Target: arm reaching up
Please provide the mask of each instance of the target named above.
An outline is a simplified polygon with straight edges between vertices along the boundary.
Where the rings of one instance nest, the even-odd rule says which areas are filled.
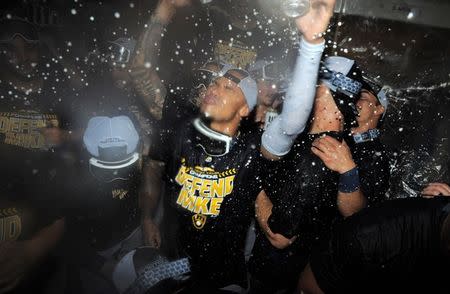
[[[296,20],[297,27],[302,36],[300,44],[299,55],[296,62],[293,79],[284,102],[283,111],[274,121],[263,134],[262,141],[262,155],[268,159],[277,160],[288,153],[295,139],[304,129],[313,106],[320,61],[325,45],[323,34],[327,28],[330,20],[333,14],[335,0],[311,0],[311,10],[305,15]]]
[[[132,64],[132,68],[130,73],[137,93],[147,107],[149,112],[157,119],[161,119],[163,106],[166,95],[166,91],[156,71],[156,65],[161,45],[161,41],[165,30],[166,25],[170,23],[175,13],[177,8],[183,7],[190,4],[190,0],[160,0],[156,9],[147,23],[143,32],[138,41]]]

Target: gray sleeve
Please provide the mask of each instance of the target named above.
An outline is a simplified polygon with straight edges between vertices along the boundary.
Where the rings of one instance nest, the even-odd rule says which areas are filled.
[[[277,156],[283,156],[288,153],[295,139],[304,129],[312,109],[316,90],[316,86],[321,57],[325,46],[325,42],[318,44],[312,44],[308,43],[302,38],[300,43],[299,54],[296,63],[293,78],[285,99],[282,112],[269,126],[262,136],[262,146],[269,152]]]

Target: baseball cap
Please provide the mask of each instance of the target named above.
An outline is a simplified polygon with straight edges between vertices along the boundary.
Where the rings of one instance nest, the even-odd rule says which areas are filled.
[[[258,93],[256,81],[250,76],[249,72],[239,68],[231,68],[222,76],[229,80],[234,82],[239,86],[243,93],[250,111],[256,106],[257,100],[257,93]],[[231,73],[233,72],[237,72],[243,76],[242,78],[237,77]]]
[[[363,80],[361,71],[357,65],[354,60],[347,58],[339,56],[333,56],[325,59],[324,64],[321,70],[320,75],[320,80],[333,92],[341,92],[350,97],[358,97],[362,88],[363,84]]]
[[[209,61],[204,64],[199,68],[194,71],[194,88],[197,88],[201,86],[207,87],[215,78],[223,76],[229,69],[233,68],[233,65],[225,63],[217,62],[213,61]],[[218,69],[217,71],[211,69],[212,66]]]
[[[383,116],[384,117],[387,111],[388,105],[389,105],[388,94],[391,90],[391,87],[384,85],[382,85],[372,78],[367,76],[363,76],[363,86],[362,88],[368,91],[376,97],[380,104],[384,107],[384,111]]]
[[[104,116],[97,116],[90,119],[87,127],[84,133],[83,140],[85,146],[91,157],[89,163],[97,168],[107,170],[115,170],[124,168],[130,166],[139,159],[139,155],[137,151],[139,140],[139,135],[131,120],[128,116],[117,116],[112,118]]]
[[[329,88],[335,101],[336,105],[344,117],[344,123],[346,128],[349,128],[353,126],[357,123],[356,118],[358,115],[358,111],[356,106],[356,102],[359,98],[363,83],[362,73],[355,61],[341,56],[333,56],[325,59],[323,66],[322,66],[319,74],[319,78],[322,83]]]

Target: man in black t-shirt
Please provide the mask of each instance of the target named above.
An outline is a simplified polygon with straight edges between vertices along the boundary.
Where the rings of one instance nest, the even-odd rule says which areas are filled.
[[[29,276],[30,270],[40,262],[45,261],[61,237],[63,229],[63,221],[48,191],[55,185],[54,176],[61,168],[61,160],[57,147],[62,142],[61,129],[65,127],[68,116],[65,110],[65,100],[61,91],[64,87],[63,80],[58,78],[55,71],[47,72],[42,55],[40,39],[35,26],[24,20],[12,18],[0,20],[0,182],[0,265],[0,292],[10,290],[22,283],[15,291],[22,293],[24,289],[33,288],[38,293],[47,281],[48,275],[53,268],[43,265],[47,269]],[[51,138],[47,135],[50,130],[57,130],[58,136]]]
[[[338,183],[341,177],[356,168],[349,149],[343,141],[343,130],[347,122],[352,123],[356,118],[351,107],[354,103],[354,96],[358,95],[362,85],[353,79],[352,82],[355,86],[351,92],[342,93],[339,88],[340,81],[323,78],[316,92],[313,114],[308,132],[298,137],[296,144],[287,157],[277,163],[278,166],[268,169],[267,176],[263,181],[264,191],[258,197],[256,211],[259,226],[250,264],[250,269],[253,276],[252,292],[257,293],[271,293],[280,289],[293,289],[300,274],[306,263],[315,242],[319,237],[327,234],[334,220],[340,213],[345,216],[359,210],[364,204],[362,196],[357,189],[343,191]],[[342,77],[354,77],[361,74],[355,62],[341,63],[328,58],[325,62],[328,72],[335,72]],[[343,160],[337,165],[331,165],[321,154],[330,147],[321,144],[330,140],[341,146],[331,154]],[[346,101],[340,104],[340,100]]]
[[[381,134],[379,129],[382,124],[389,104],[387,95],[388,87],[382,87],[372,80],[367,77],[363,77],[363,88],[356,104],[358,110],[357,123],[359,125],[351,130],[352,135],[349,143],[351,147],[352,153],[360,174],[362,192],[367,200],[369,206],[382,201],[386,199],[386,193],[389,187],[390,170],[388,155],[380,139]]]
[[[299,284],[300,289],[307,293],[381,293],[388,292],[421,293],[447,293],[450,289],[448,282],[448,277],[450,273],[450,197],[435,197],[434,199],[412,198],[388,201],[364,210],[348,218],[335,228],[330,239],[325,241],[320,249],[312,255],[310,263],[302,274]]]
[[[244,252],[245,236],[252,216],[253,202],[257,195],[261,191],[259,169],[261,153],[268,160],[279,160],[288,153],[296,137],[304,128],[312,103],[320,59],[325,42],[321,34],[326,28],[333,13],[334,0],[330,0],[315,6],[308,15],[298,20],[298,26],[303,35],[301,52],[294,75],[299,81],[292,89],[291,93],[285,102],[286,106],[278,118],[265,132],[259,145],[259,132],[240,128],[241,120],[249,115],[256,103],[257,95],[256,83],[246,71],[234,68],[217,77],[207,89],[200,106],[201,117],[182,127],[173,139],[164,145],[166,156],[159,156],[166,164],[166,191],[165,195],[167,227],[174,227],[173,234],[178,242],[179,253],[188,255],[192,262],[192,281],[184,288],[185,292],[213,293],[219,290],[232,290],[229,286],[233,284],[241,288],[246,287]],[[150,26],[162,25],[154,17]],[[162,247],[167,246],[167,236],[163,241]],[[168,13],[174,13],[174,6]]]
[[[239,121],[247,115],[256,102],[256,84],[244,70],[232,69],[216,79],[208,88],[200,107],[202,113],[209,115],[210,120],[205,117],[195,119],[192,123],[188,123],[172,141],[169,148],[162,149],[164,154],[155,154],[158,159],[166,162],[165,218],[163,225],[163,248],[176,242],[179,255],[186,255],[191,258],[192,270],[192,282],[184,291],[211,291],[233,284],[246,288],[246,271],[244,259],[244,249],[245,237],[253,212],[253,202],[261,188],[259,181],[259,163],[260,159],[259,144],[260,133],[256,130],[252,132],[239,132]]]
[[[121,115],[112,117],[96,116],[90,119],[83,136],[83,142],[85,149],[77,165],[60,176],[66,179],[61,189],[67,196],[64,200],[63,209],[67,225],[67,231],[64,250],[67,256],[68,264],[74,266],[80,274],[81,285],[71,285],[71,287],[81,287],[80,291],[87,291],[91,290],[100,291],[104,285],[93,280],[85,272],[90,271],[95,277],[95,274],[111,279],[112,270],[125,254],[138,247],[143,246],[143,237],[140,225],[141,217],[139,202],[139,195],[142,177],[142,155],[139,135],[132,120],[127,116]]]

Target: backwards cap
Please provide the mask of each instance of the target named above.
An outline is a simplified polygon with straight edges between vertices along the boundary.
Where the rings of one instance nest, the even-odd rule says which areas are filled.
[[[97,161],[99,162],[98,166],[107,169],[111,166],[113,168],[124,167],[130,165],[136,161],[137,149],[139,141],[139,136],[130,118],[126,116],[118,116],[110,118],[103,116],[98,116],[90,119],[87,127],[84,133],[83,140],[85,146],[90,155]]]
[[[239,86],[243,93],[250,111],[256,106],[257,102],[257,93],[258,93],[256,81],[253,79],[247,71],[237,68],[232,68],[226,72],[223,76],[228,79],[234,82]],[[233,71],[240,73],[244,78],[239,78],[235,76],[231,73],[229,73]]]
[[[357,123],[356,118],[359,115],[356,107],[356,102],[359,98],[361,90],[363,86],[363,80],[361,71],[355,62],[355,61],[344,57],[336,56],[325,58],[324,64],[320,72],[320,79],[323,84],[329,88],[335,101],[336,105],[344,117],[345,128],[350,128]]]
[[[388,105],[389,105],[388,94],[391,89],[389,86],[384,86],[379,83],[373,79],[366,76],[363,77],[364,80],[363,83],[363,89],[364,89],[368,91],[376,97],[379,102],[384,108],[384,112],[382,117],[384,117],[387,111]]]

